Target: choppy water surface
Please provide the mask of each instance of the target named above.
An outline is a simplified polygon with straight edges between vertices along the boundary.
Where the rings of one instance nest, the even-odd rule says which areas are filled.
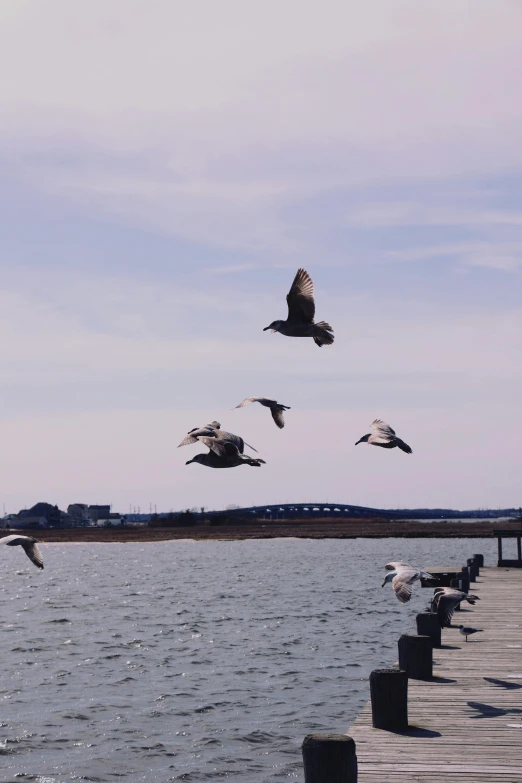
[[[381,590],[382,566],[390,559],[405,559],[420,565],[462,564],[475,552],[482,552],[492,564],[494,541],[414,539],[296,541],[283,539],[262,541],[119,544],[42,545],[46,566],[40,573],[19,549],[3,548],[0,566],[3,621],[1,639],[0,781],[7,782],[68,783],[75,780],[161,783],[226,779],[242,783],[302,779],[300,743],[312,731],[344,732],[368,698],[368,676],[371,669],[394,662],[399,634],[414,631],[414,615],[425,607],[429,591],[417,589],[410,604],[401,606],[388,586]]]

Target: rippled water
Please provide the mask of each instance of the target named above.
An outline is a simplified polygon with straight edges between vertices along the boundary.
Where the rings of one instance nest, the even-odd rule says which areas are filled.
[[[4,548],[0,567],[3,619],[0,647],[2,666],[0,726],[0,778],[1,782],[65,783],[78,780],[158,783],[228,779],[240,783],[302,779],[300,744],[309,731],[345,731],[368,697],[368,672],[395,660],[399,634],[414,631],[414,615],[425,607],[429,591],[417,589],[410,604],[401,606],[388,586],[381,591],[382,567],[389,559],[405,559],[420,565],[462,563],[475,552],[482,552],[491,564],[494,544],[491,540],[367,539],[310,541],[282,539],[264,541],[41,545],[47,567],[39,573],[19,549]]]

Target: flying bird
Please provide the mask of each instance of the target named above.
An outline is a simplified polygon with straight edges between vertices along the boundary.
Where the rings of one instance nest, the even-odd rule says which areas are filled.
[[[227,440],[203,436],[199,436],[198,441],[202,443],[210,449],[207,453],[198,454],[192,459],[186,462],[186,465],[195,462],[211,468],[231,468],[246,464],[259,467],[266,462],[259,458],[252,458],[241,453],[235,443]]]
[[[300,268],[297,272],[287,297],[288,311],[288,316],[286,320],[278,320],[274,321],[262,331],[269,330],[293,337],[312,337],[318,346],[329,345],[334,342],[333,329],[329,324],[323,321],[314,324],[315,309],[313,280],[304,269]]]
[[[236,445],[240,454],[243,454],[245,445],[254,451],[258,450],[246,443],[240,436],[221,430],[220,422],[214,421],[199,428],[195,428],[189,431],[178,446],[178,448],[190,444],[196,443],[200,437],[212,437],[230,442]]]
[[[9,546],[14,546],[18,545],[22,546],[29,559],[40,569],[44,569],[43,557],[37,545],[38,540],[32,537],[14,534],[0,539],[0,544],[5,544]]]
[[[405,603],[409,601],[411,597],[414,582],[422,578],[431,579],[438,579],[430,574],[414,567],[407,563],[400,561],[386,564],[385,569],[390,572],[386,575],[382,585],[383,588],[387,583],[391,582],[396,596],[401,603]]]
[[[290,406],[286,406],[278,403],[276,401],[261,397],[248,397],[236,406],[236,408],[240,408],[246,405],[254,402],[258,402],[262,405],[269,408],[273,419],[275,423],[279,428],[283,428],[285,424],[284,419],[284,411],[290,409]]]
[[[459,632],[466,637],[466,643],[468,640],[468,636],[478,632],[483,632],[483,629],[477,629],[460,625],[459,628]]]
[[[451,622],[455,609],[463,600],[473,605],[480,599],[478,596],[464,592],[455,588],[445,587],[440,587],[435,589],[431,605],[432,611],[436,613],[438,618],[439,624],[442,628],[447,627],[451,627]]]
[[[386,423],[379,419],[375,419],[370,426],[372,431],[359,439],[355,444],[356,445],[362,442],[366,442],[380,447],[389,449],[397,447],[406,453],[411,454],[412,450],[408,444],[396,436],[395,431]]]

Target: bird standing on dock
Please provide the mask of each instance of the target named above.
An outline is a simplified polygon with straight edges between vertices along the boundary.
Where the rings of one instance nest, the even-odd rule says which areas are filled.
[[[288,316],[286,320],[278,320],[274,321],[262,331],[269,330],[293,337],[312,337],[318,346],[329,345],[334,342],[333,329],[326,321],[314,322],[315,313],[314,288],[312,279],[304,269],[300,268],[296,274],[290,290],[286,298],[288,306]]]
[[[379,419],[375,419],[370,426],[372,431],[359,439],[355,444],[356,445],[362,442],[366,442],[384,448],[389,449],[397,447],[408,454],[412,453],[411,447],[402,440],[396,436],[395,431],[386,423]]]
[[[466,601],[474,606],[476,600],[480,600],[478,596],[466,593],[455,588],[445,587],[440,587],[435,589],[433,598],[431,604],[431,611],[437,614],[440,628],[451,627],[451,622],[455,609],[462,601]]]
[[[269,408],[271,412],[273,420],[279,428],[283,428],[285,424],[284,419],[284,411],[290,409],[290,406],[286,406],[278,403],[274,400],[272,400],[262,397],[247,397],[235,407],[240,408],[246,405],[254,402],[258,402],[262,405]]]
[[[186,462],[186,465],[195,462],[211,468],[231,468],[246,464],[259,467],[266,462],[259,458],[252,458],[241,453],[235,443],[227,440],[203,436],[199,436],[197,440],[209,448],[209,453],[198,454],[192,459]]]
[[[240,436],[221,430],[220,422],[214,421],[199,428],[195,428],[189,431],[178,446],[178,448],[183,446],[192,444],[197,442],[200,437],[212,437],[221,440],[225,440],[236,445],[240,454],[243,454],[245,445],[252,450],[258,452],[255,448],[246,443]]]
[[[459,632],[466,637],[466,643],[468,640],[468,636],[478,632],[483,632],[483,629],[477,629],[470,627],[466,627],[460,624],[459,628]]]
[[[414,567],[407,563],[401,561],[397,562],[391,562],[385,565],[385,569],[389,571],[383,582],[382,587],[391,582],[396,596],[401,603],[405,603],[409,601],[411,597],[414,582],[421,578],[430,579],[438,579],[434,576]]]
[[[38,540],[32,537],[14,534],[0,539],[0,544],[5,544],[9,546],[16,546],[20,544],[29,558],[38,568],[42,569],[44,568],[43,557],[37,545]]]

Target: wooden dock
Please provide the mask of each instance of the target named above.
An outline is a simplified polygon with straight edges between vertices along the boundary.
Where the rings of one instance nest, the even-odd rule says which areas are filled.
[[[454,614],[453,623],[482,628],[484,632],[470,637],[468,644],[456,629],[443,629],[442,648],[433,650],[434,676],[432,681],[408,680],[408,698],[409,730],[401,734],[372,728],[371,704],[366,706],[347,732],[355,740],[359,772],[358,783],[522,783],[522,569],[481,568],[477,581],[470,586],[470,592],[481,596],[476,605]]]

